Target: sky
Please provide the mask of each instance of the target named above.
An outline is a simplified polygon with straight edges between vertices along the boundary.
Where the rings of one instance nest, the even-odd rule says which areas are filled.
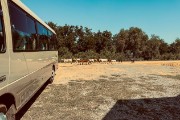
[[[175,41],[176,38],[180,38],[180,0],[20,0],[41,18],[46,22],[52,21],[53,22],[60,26],[62,26],[66,24],[71,25],[76,25],[90,28],[93,32],[97,32],[98,30],[103,31],[107,30],[112,32],[113,34],[117,34],[122,28],[127,29],[131,27],[137,27],[141,28],[144,32],[150,36],[153,34],[160,36],[160,38],[164,39],[167,43],[171,43]]]

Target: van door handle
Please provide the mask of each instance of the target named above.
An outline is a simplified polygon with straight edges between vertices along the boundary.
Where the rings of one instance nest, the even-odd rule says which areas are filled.
[[[4,82],[6,79],[6,75],[0,77],[0,82]]]

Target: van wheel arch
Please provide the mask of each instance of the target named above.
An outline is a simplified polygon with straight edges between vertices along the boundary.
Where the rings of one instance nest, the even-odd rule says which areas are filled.
[[[9,93],[8,93],[6,94],[5,94],[1,96],[0,97],[0,104],[3,104],[7,106],[7,109],[11,107],[12,104],[16,105],[15,104],[15,99],[13,95]]]

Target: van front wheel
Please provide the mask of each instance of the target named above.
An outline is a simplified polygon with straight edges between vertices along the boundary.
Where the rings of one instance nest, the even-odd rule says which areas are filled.
[[[6,105],[2,104],[0,104],[0,120],[15,120],[15,107],[13,103],[7,111],[7,109]]]
[[[7,120],[7,116],[6,115],[7,109],[5,105],[1,104],[0,105],[0,120]]]
[[[53,83],[55,75],[55,70],[52,70],[52,74],[50,79],[49,82],[51,85]]]

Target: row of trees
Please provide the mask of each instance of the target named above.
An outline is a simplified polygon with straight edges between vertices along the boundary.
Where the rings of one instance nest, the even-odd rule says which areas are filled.
[[[161,60],[180,59],[180,40],[178,37],[172,44],[168,44],[162,39],[159,36],[153,35],[150,37],[141,29],[136,27],[132,27],[128,29],[121,29],[120,32],[114,35],[109,31],[104,31],[92,32],[92,30],[86,27],[78,26],[72,26],[68,25],[62,26],[58,26],[52,22],[49,22],[48,25],[53,28],[56,32],[57,33],[58,45],[58,49],[60,58],[74,58],[72,57],[79,58],[104,58],[122,60],[128,60],[132,58],[134,58],[140,60]]]

